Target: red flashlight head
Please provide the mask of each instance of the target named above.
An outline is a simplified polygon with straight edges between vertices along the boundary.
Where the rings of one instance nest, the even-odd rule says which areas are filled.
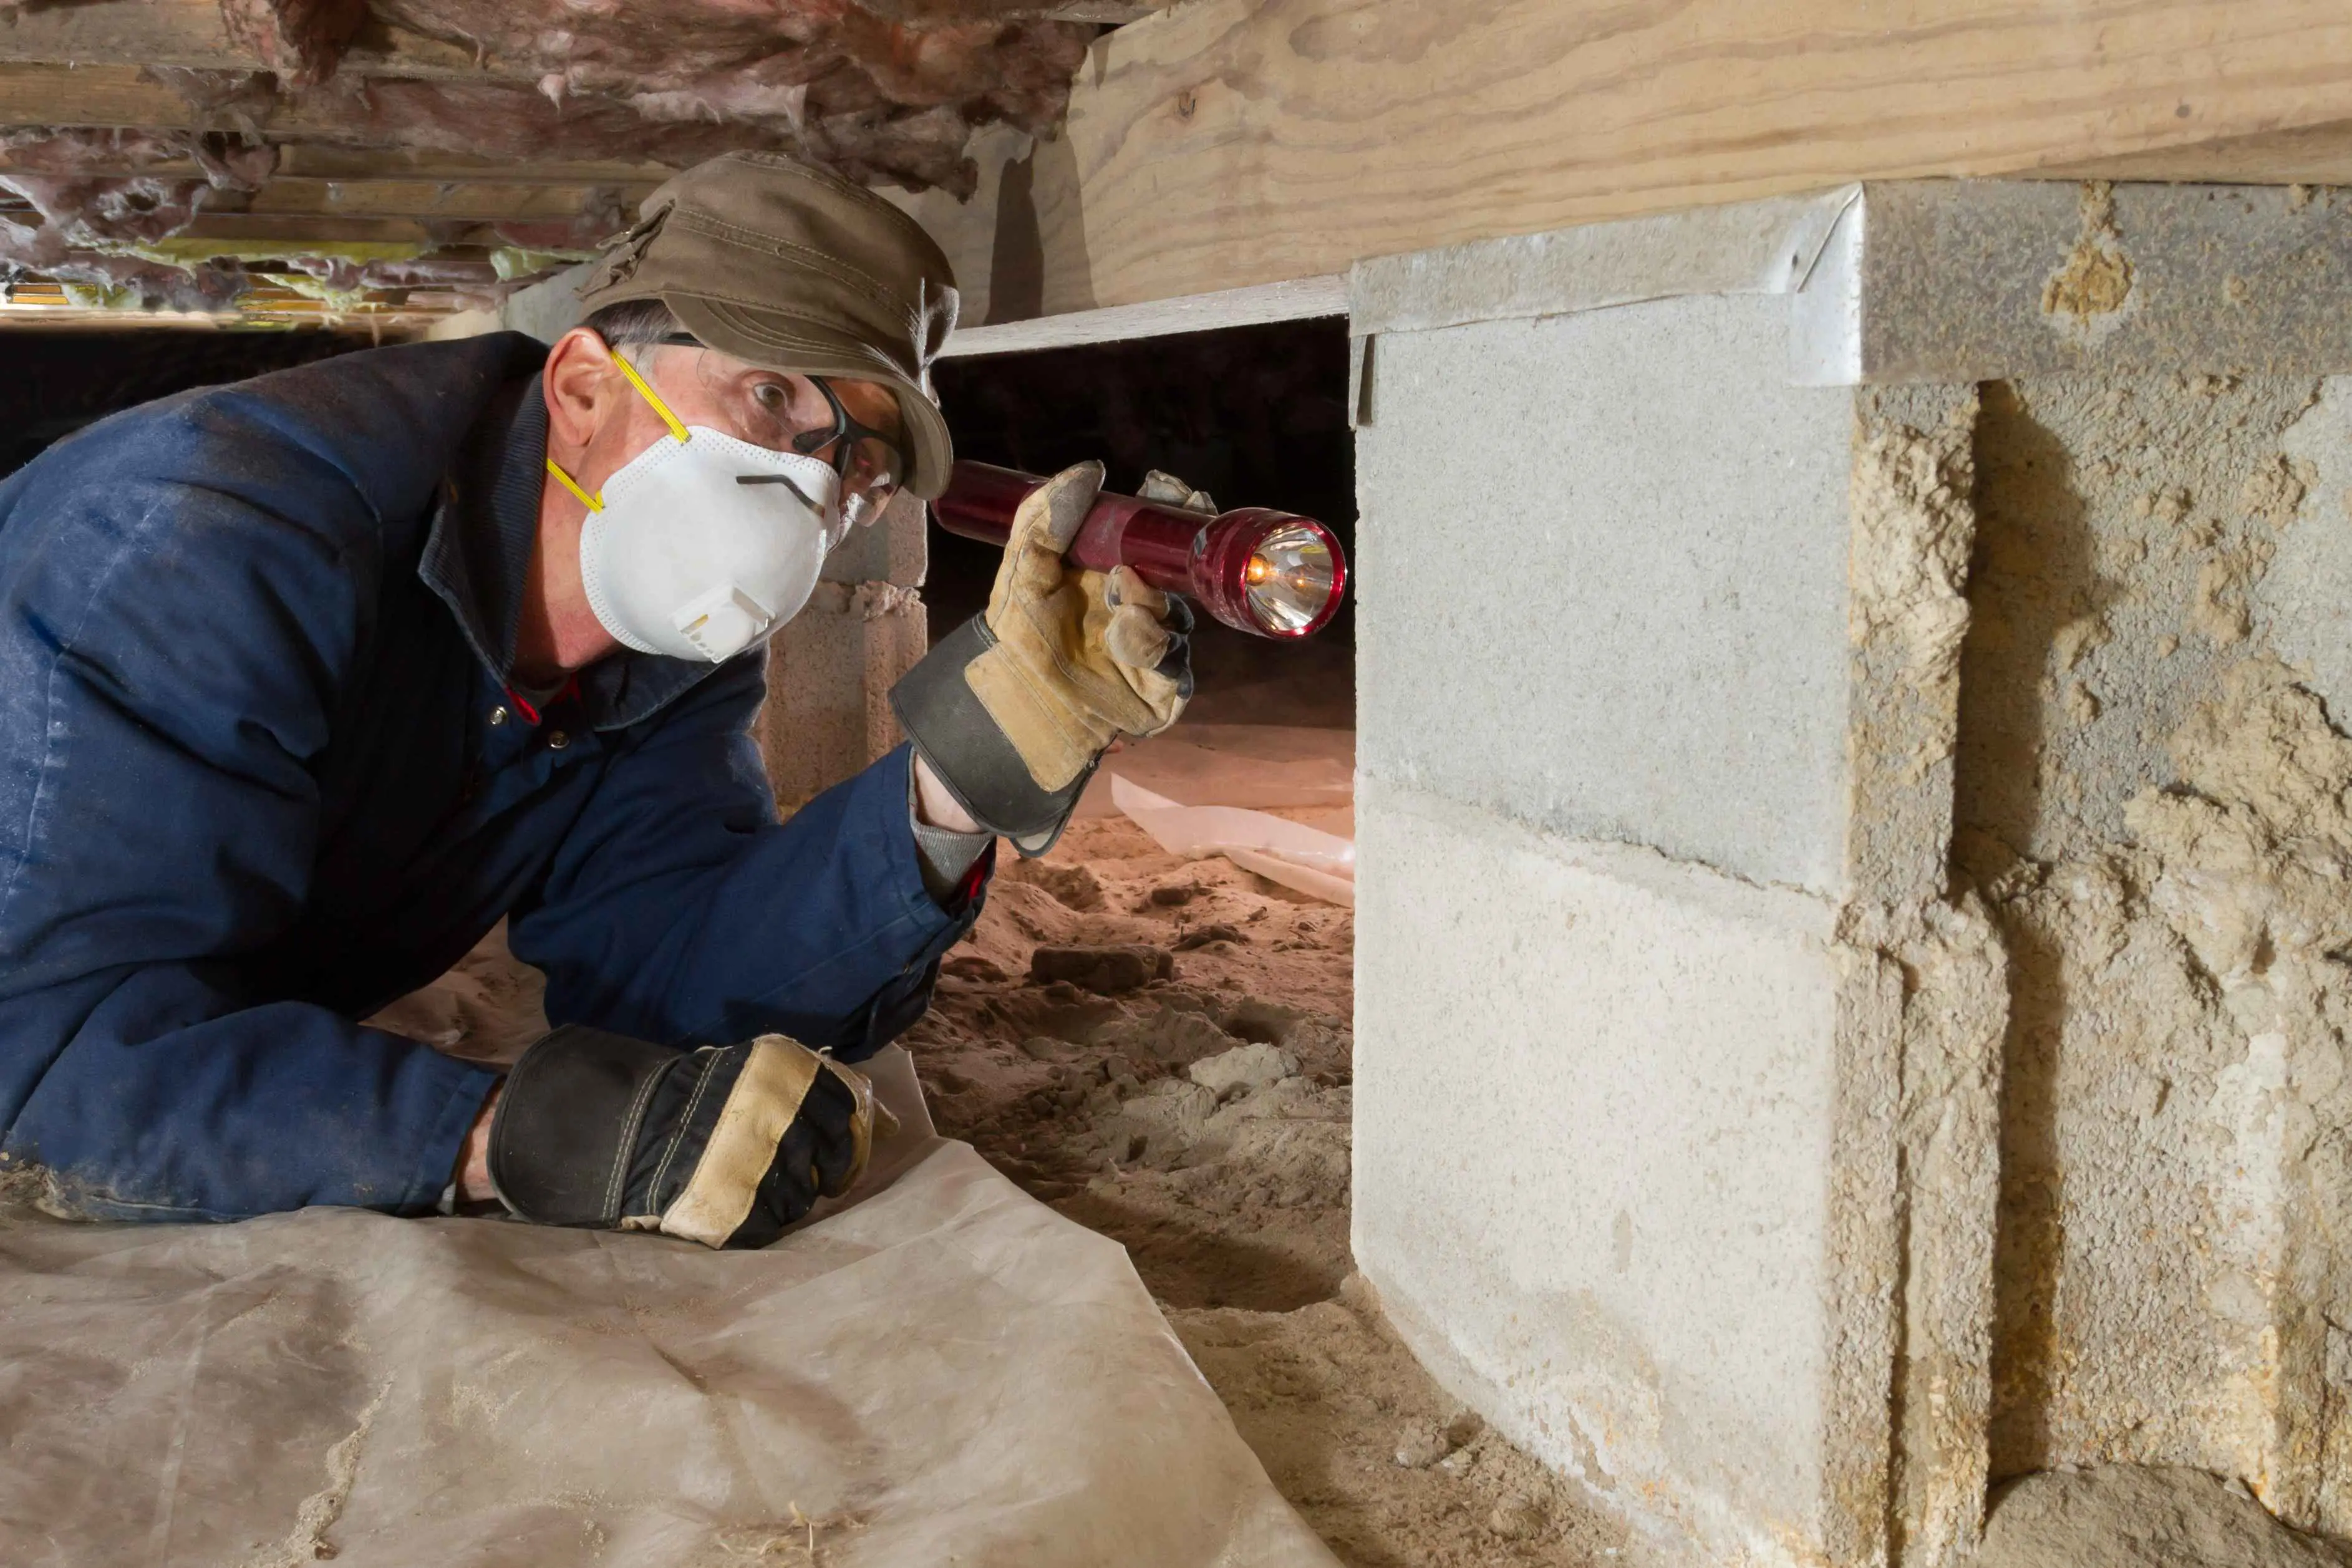
[[[1305,637],[1321,629],[1336,614],[1345,593],[1348,574],[1344,552],[1331,531],[1313,519],[1269,509],[1247,508],[1226,512],[1202,528],[1193,542],[1192,588],[1209,615],[1228,625],[1280,640]]]
[[[1270,509],[1246,507],[1208,518],[1173,505],[1101,492],[1066,550],[1066,559],[1085,569],[1103,573],[1126,564],[1156,588],[1190,595],[1214,619],[1244,632],[1282,640],[1306,637],[1323,628],[1337,612],[1348,584],[1347,563],[1339,541],[1325,525],[1310,518]],[[964,460],[955,463],[949,490],[932,504],[938,521],[947,531],[1002,545],[1007,542],[1019,505],[1045,480],[1034,475]]]

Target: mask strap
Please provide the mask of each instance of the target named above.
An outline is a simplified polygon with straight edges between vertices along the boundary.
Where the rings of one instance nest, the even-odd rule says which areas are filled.
[[[545,459],[545,469],[592,512],[600,512],[604,508],[600,499],[588,493],[562,468],[551,457]]]
[[[616,351],[614,355],[614,363],[633,385],[667,424],[672,436],[683,444],[689,440],[688,429],[673,413],[641,376],[622,353]]]
[[[614,362],[634,387],[666,423],[671,435],[683,444],[690,440],[688,428],[667,405],[628,361],[622,351],[614,351]],[[545,469],[592,512],[600,512],[604,509],[599,498],[589,494],[562,468],[551,457],[545,460]]]

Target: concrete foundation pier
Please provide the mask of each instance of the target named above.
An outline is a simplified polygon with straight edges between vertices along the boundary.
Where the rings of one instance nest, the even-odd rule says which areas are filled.
[[[829,556],[808,605],[771,640],[768,696],[754,726],[779,806],[788,813],[894,748],[903,739],[887,702],[888,689],[929,649],[926,613],[920,594],[928,565],[926,504],[902,492],[874,524],[856,531]]]
[[[2352,745],[2335,726],[2352,693],[2352,201],[2301,188],[1918,183],[1863,187],[1360,263],[1349,280],[1360,429],[1360,849],[1355,1249],[1414,1349],[1465,1399],[1638,1525],[1655,1555],[1698,1564],[1944,1564],[1974,1544],[1990,1479],[2065,1463],[2193,1464],[2242,1478],[2290,1523],[2352,1530],[2352,1253],[2335,1241],[2352,1203],[2352,1085],[2342,1058],[2352,927]]]

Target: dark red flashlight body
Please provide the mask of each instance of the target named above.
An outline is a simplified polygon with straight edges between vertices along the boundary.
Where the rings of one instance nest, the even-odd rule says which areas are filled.
[[[1064,558],[1083,568],[1104,573],[1123,563],[1160,590],[1187,595],[1216,621],[1251,634],[1287,641],[1318,632],[1336,613],[1344,595],[1348,566],[1338,541],[1323,524],[1297,514],[1264,508],[1239,508],[1211,517],[1166,504],[1106,492],[1099,495]],[[1328,600],[1303,624],[1292,629],[1273,625],[1254,611],[1249,593],[1251,563],[1265,540],[1290,528],[1310,530],[1329,554]],[[950,532],[1002,547],[1008,541],[1015,510],[1045,480],[1037,475],[968,461],[956,462],[946,492],[931,504],[939,525]]]

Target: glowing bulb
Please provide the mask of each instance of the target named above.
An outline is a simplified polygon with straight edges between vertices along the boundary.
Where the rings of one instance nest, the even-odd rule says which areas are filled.
[[[1252,614],[1263,630],[1276,637],[1302,636],[1324,616],[1337,597],[1345,568],[1337,561],[1328,535],[1318,525],[1295,520],[1261,538],[1243,571],[1244,593]]]

